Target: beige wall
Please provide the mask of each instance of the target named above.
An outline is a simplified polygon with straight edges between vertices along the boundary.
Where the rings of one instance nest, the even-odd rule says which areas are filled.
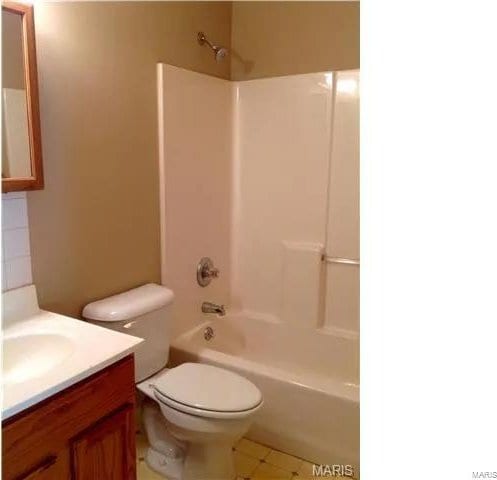
[[[359,67],[359,2],[233,2],[232,43],[233,54],[231,76],[232,80],[238,80],[332,70],[355,69]]]
[[[36,3],[35,9],[45,181],[45,190],[28,193],[34,283],[37,285],[41,307],[77,317],[86,302],[145,283],[160,281],[159,198],[157,139],[156,62],[164,62],[226,78],[230,72],[229,62],[217,64],[207,49],[200,48],[196,42],[196,32],[203,28],[215,41],[230,45],[231,5],[227,3],[193,2],[133,2],[57,3]]]

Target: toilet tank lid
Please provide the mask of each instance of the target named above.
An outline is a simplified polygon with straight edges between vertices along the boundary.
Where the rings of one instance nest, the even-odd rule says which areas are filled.
[[[151,283],[90,303],[85,306],[82,313],[83,317],[87,319],[93,320],[113,322],[131,319],[145,314],[166,306],[172,302],[174,298],[174,292],[166,287]]]

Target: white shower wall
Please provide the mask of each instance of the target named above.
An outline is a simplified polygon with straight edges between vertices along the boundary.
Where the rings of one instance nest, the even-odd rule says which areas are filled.
[[[331,139],[332,99],[332,74],[310,74],[241,82],[237,83],[237,144],[234,155],[237,175],[234,193],[236,224],[233,237],[233,295],[235,304],[249,316],[264,316],[275,319],[284,319],[283,312],[291,313],[292,318],[286,317],[291,323],[317,326],[317,308],[319,297],[319,262],[325,239],[329,155]]]
[[[233,88],[231,82],[164,64],[158,64],[160,181],[161,210],[161,271],[162,283],[172,289],[176,294],[171,333],[173,338],[198,325],[201,320],[200,305],[204,301],[228,304],[230,295],[231,250],[232,166]],[[210,256],[221,271],[220,277],[211,283],[207,289],[198,286],[196,280],[196,268],[200,258]]]
[[[288,323],[292,326],[354,336],[359,330],[359,266],[322,263],[321,255],[359,259],[359,72],[316,73],[242,82],[236,84],[236,122],[233,251],[233,302],[248,317],[260,317]]]
[[[358,331],[358,306],[359,302],[358,267],[324,264],[321,260],[322,254],[358,259],[358,79],[358,72],[318,73],[240,82],[231,82],[161,64],[159,70],[161,161],[161,178],[163,242],[163,282],[177,291],[177,306],[173,331],[176,336],[200,322],[199,305],[203,299],[228,304],[232,313],[240,312],[247,318],[259,318],[288,325],[296,330],[307,329],[355,336]],[[221,269],[221,277],[205,289],[196,286],[194,278],[195,265],[201,256],[211,256]]]

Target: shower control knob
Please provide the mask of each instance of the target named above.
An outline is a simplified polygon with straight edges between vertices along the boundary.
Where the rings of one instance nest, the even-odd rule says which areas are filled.
[[[204,287],[210,284],[212,278],[218,278],[220,273],[218,268],[214,267],[213,261],[208,257],[203,257],[200,261],[197,266],[197,281],[200,286]]]

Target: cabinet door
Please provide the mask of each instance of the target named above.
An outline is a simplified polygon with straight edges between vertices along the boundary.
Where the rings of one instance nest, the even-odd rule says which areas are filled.
[[[132,406],[126,406],[93,426],[81,434],[72,442],[71,451],[74,480],[136,480],[134,420]]]

